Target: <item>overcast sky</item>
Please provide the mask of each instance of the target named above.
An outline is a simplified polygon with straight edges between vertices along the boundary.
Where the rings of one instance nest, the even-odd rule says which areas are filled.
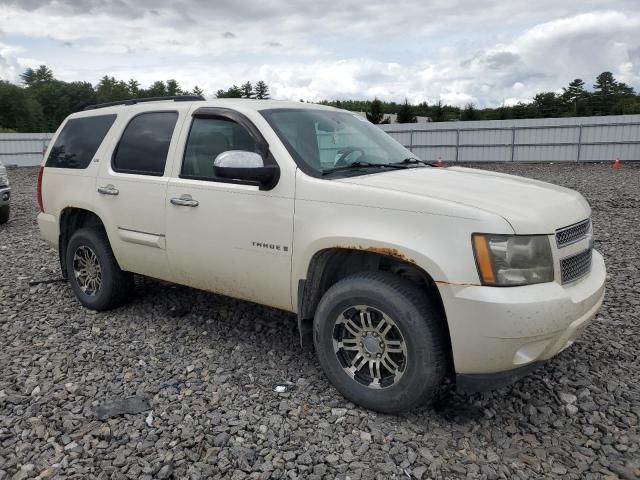
[[[0,0],[0,78],[17,82],[24,68],[47,64],[59,79],[95,81],[106,74],[122,79],[135,78],[145,86],[155,80],[174,78],[187,90],[197,84],[210,96],[219,88],[262,79],[269,83],[273,98],[316,101],[321,99],[374,98],[434,103],[438,100],[462,106],[470,101],[481,107],[529,100],[537,91],[559,89],[578,76],[591,85],[596,75],[605,70],[640,90],[640,0],[343,0],[337,1],[277,0]]]

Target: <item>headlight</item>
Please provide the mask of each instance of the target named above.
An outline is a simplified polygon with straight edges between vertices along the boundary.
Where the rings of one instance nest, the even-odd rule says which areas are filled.
[[[474,253],[479,274],[483,285],[500,286],[515,286],[549,282],[554,280],[553,260],[549,240],[546,235],[527,236],[509,235],[473,234],[472,238]]]
[[[4,174],[0,174],[0,186],[9,186],[9,182],[8,175]]]

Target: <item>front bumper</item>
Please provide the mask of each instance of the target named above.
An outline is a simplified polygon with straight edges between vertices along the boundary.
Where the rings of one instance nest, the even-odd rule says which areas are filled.
[[[508,378],[510,372],[549,359],[572,344],[575,339],[595,316],[604,298],[606,271],[602,256],[594,249],[591,270],[589,274],[573,284],[563,286],[556,282],[518,287],[493,287],[445,284],[439,284],[449,326],[456,375],[505,373]]]
[[[10,203],[11,192],[11,188],[7,187],[0,187],[0,207],[6,205]]]

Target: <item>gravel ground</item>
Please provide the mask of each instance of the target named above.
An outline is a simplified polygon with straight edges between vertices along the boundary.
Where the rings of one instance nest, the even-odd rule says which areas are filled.
[[[147,279],[139,279],[137,296],[130,305],[104,314],[82,309],[65,282],[29,286],[29,280],[58,278],[57,254],[42,243],[36,227],[35,169],[10,170],[14,191],[12,220],[0,230],[0,478],[195,478],[351,478],[483,478],[638,478],[640,474],[640,325],[640,207],[640,165],[624,165],[622,170],[613,170],[607,165],[524,165],[504,164],[483,167],[555,182],[581,191],[592,204],[597,248],[605,255],[609,273],[607,297],[598,317],[575,345],[517,384],[492,393],[464,396],[449,392],[439,405],[399,416],[380,415],[349,404],[327,383],[312,353],[300,351],[293,315],[264,307]],[[151,409],[99,421],[93,412],[107,401],[135,395],[148,399]],[[292,391],[280,394],[271,390],[276,382],[292,382]]]

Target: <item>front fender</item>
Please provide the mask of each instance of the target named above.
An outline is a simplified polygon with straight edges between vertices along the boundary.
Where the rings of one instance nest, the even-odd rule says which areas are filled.
[[[294,222],[294,244],[292,262],[292,286],[298,285],[299,280],[307,278],[309,266],[315,254],[328,248],[341,248],[374,252],[396,258],[418,266],[437,282],[478,284],[478,277],[471,244],[471,233],[479,231],[485,231],[488,225],[480,220],[358,206],[326,204],[302,201],[296,203],[296,218]],[[292,291],[293,305],[297,305],[297,288]],[[510,227],[504,222],[503,228],[507,234]]]

